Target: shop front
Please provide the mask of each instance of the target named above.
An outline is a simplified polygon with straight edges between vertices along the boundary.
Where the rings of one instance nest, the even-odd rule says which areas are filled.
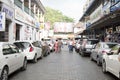
[[[0,13],[0,41],[6,42],[7,41],[13,41],[14,39],[14,35],[13,37],[14,32],[13,34],[14,19],[14,8],[13,8],[8,5],[6,5],[6,4],[1,2],[0,5],[0,10],[1,8]]]

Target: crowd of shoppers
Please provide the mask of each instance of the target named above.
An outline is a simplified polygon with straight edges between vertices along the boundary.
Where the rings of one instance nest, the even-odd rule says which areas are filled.
[[[56,39],[54,42],[54,47],[55,53],[61,53],[63,47],[63,43],[62,39]],[[73,50],[75,45],[75,43],[74,39],[69,39],[66,41],[68,46],[68,50],[70,53],[74,51]],[[44,54],[46,50],[45,51],[47,43],[42,37],[41,41],[42,47],[42,53]]]

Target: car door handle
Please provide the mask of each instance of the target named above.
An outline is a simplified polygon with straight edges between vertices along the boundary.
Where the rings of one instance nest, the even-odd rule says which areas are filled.
[[[17,57],[17,55],[14,56]]]
[[[4,57],[7,59],[8,59],[8,57]]]

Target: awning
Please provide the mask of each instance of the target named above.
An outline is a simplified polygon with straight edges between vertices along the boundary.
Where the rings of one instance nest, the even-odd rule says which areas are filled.
[[[99,20],[94,23],[88,28],[86,29],[96,29],[108,26],[113,25],[115,25],[120,24],[120,11],[116,11],[118,12],[111,13],[103,17]]]
[[[85,27],[84,24],[85,23],[79,22],[74,26],[80,28],[84,28]]]

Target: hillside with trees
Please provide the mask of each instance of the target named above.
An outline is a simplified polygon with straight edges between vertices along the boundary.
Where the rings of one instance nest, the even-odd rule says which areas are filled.
[[[62,14],[63,13],[58,10],[55,10],[51,8],[47,7],[44,8],[46,8],[45,21],[46,22],[50,22],[52,27],[54,23],[57,22],[74,22],[74,19],[66,16]]]

